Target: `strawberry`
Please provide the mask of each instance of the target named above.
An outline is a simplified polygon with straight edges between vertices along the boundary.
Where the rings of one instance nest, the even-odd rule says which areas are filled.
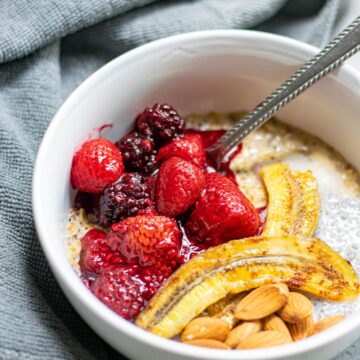
[[[177,258],[181,243],[181,233],[177,225],[175,220],[162,216],[142,215],[138,215],[126,219],[112,225],[112,229],[107,237],[107,241],[111,249],[115,251],[119,251],[130,261],[135,258],[141,266],[148,266],[156,264],[159,268],[163,268],[164,273],[177,266]]]
[[[112,251],[107,244],[106,239],[106,233],[102,231],[95,229],[91,229],[82,237],[81,242],[80,260],[79,261],[80,269],[83,274],[99,274],[105,269],[110,266],[122,264],[125,262],[125,258],[120,253]]]
[[[173,157],[165,161],[162,165],[161,165],[157,179],[156,188],[156,207],[159,214],[171,217],[174,217],[182,214],[188,210],[198,199],[205,185],[205,179],[202,170],[190,162],[177,157]]]
[[[111,267],[105,270],[90,286],[91,290],[97,298],[114,311],[127,320],[134,320],[146,304],[160,287],[165,278],[158,273],[156,269],[141,267],[137,265],[124,265],[126,266]]]
[[[104,188],[117,180],[123,172],[124,168],[122,157],[119,151],[113,143],[106,139],[95,139],[85,142],[75,154],[73,158],[71,170],[71,182],[73,187],[82,191],[92,193],[101,193]]]
[[[217,141],[219,140],[221,136],[225,134],[226,130],[218,129],[220,130],[198,130],[189,129],[185,130],[185,135],[191,135],[196,134],[200,135],[202,140],[203,146],[205,149],[211,146]]]
[[[218,173],[211,173],[206,175],[205,179],[206,183],[205,192],[196,205],[186,225],[186,229],[188,233],[198,238],[198,239],[211,245],[217,245],[230,240],[253,236],[258,233],[260,222],[257,212],[251,203],[232,181]]]
[[[191,162],[201,168],[205,167],[206,158],[202,140],[201,136],[197,134],[189,134],[182,137],[176,138],[166,145],[160,148],[157,157],[157,161],[164,161],[173,157],[178,157]]]

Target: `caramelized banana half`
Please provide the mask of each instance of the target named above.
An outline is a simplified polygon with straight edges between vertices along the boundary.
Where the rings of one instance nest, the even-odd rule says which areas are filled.
[[[277,163],[264,167],[261,172],[268,194],[269,201],[268,208],[268,213],[264,230],[263,235],[270,236],[303,235],[301,236],[312,237],[316,229],[319,218],[320,210],[320,200],[316,180],[313,176],[311,171],[304,172],[294,171],[290,170],[288,166],[282,163]],[[207,309],[210,316],[219,317],[224,319],[233,326],[237,323],[233,311],[240,299],[229,296],[212,305]]]
[[[234,315],[237,304],[247,295],[247,292],[243,292],[238,294],[230,294],[215,303],[210,305],[206,310],[208,316],[217,318],[221,319],[225,321],[229,324],[230,328],[233,328],[238,322]]]
[[[235,294],[271,283],[286,283],[289,287],[305,291],[323,299],[337,301],[351,300],[359,294],[359,284],[355,273],[350,264],[324,242],[315,238],[309,239],[293,236],[267,237],[263,236],[232,241],[207,250],[203,253],[196,256],[177,270],[153,298],[135,322],[141,327],[153,333],[165,337],[170,338],[180,333],[187,323],[202,312],[210,305],[230,294]]]
[[[312,171],[303,172],[293,171],[286,165],[282,163],[275,163],[261,169],[261,175],[268,193],[268,200],[267,217],[264,229],[262,235],[268,236],[299,235],[308,237],[312,237],[319,221],[320,207],[320,200],[318,192],[316,179],[312,175]]]

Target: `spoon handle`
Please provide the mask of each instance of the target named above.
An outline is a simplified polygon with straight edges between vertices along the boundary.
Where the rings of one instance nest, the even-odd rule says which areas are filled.
[[[229,130],[212,146],[208,150],[209,155],[214,159],[218,167],[225,161],[229,152],[249,134],[263,124],[282,108],[315,83],[339,66],[346,60],[360,50],[360,16],[359,16],[314,57],[307,62],[289,78],[275,90],[261,103],[254,109],[245,115],[234,127]]]

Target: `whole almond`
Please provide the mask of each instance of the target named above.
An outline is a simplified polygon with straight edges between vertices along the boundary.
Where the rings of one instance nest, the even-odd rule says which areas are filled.
[[[309,331],[312,329],[313,325],[313,316],[311,315],[303,320],[296,323],[288,323],[287,325],[291,335],[294,341],[297,341],[305,338],[309,335]]]
[[[329,328],[339,322],[345,318],[343,315],[332,315],[334,316],[330,316],[323,318],[325,319],[320,320],[314,324],[309,332],[309,336],[319,333]]]
[[[230,347],[224,343],[217,340],[207,339],[195,339],[197,340],[192,340],[184,342],[186,344],[195,346],[211,348],[222,349],[226,350],[230,349]]]
[[[288,328],[284,321],[279,317],[274,314],[263,319],[263,324],[264,330],[269,331],[279,331],[284,333],[289,338],[290,342],[292,341],[292,337],[291,336]]]
[[[262,324],[260,320],[255,320],[253,321],[246,321],[237,326],[231,330],[225,342],[226,344],[232,348],[236,348],[242,340],[249,336],[262,330]]]
[[[248,337],[239,344],[236,349],[250,349],[263,348],[281,345],[287,344],[291,341],[287,335],[283,332],[277,331],[262,331]]]
[[[305,296],[299,293],[295,292],[290,292],[288,297],[288,301],[284,307],[277,312],[280,318],[289,323],[297,323],[297,322],[305,319],[313,314],[313,305],[311,301]]]
[[[261,319],[272,314],[282,308],[286,304],[288,296],[288,289],[286,285],[282,284],[282,286],[276,285],[266,285],[258,288],[254,290],[242,299],[237,306],[235,310],[235,317],[241,320],[256,320]]]
[[[194,319],[187,324],[183,331],[181,335],[181,341],[186,342],[191,340],[202,339],[209,339],[221,341],[225,341],[230,331],[230,327],[226,321],[217,318],[207,317],[200,317]]]

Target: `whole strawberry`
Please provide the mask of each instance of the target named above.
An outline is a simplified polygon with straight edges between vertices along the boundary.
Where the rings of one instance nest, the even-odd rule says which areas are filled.
[[[107,244],[106,239],[106,233],[102,231],[95,229],[91,229],[82,237],[81,242],[81,247],[79,263],[82,274],[89,275],[94,275],[99,274],[105,269],[110,266],[119,265],[124,263],[125,259],[119,252],[115,252],[111,250]]]
[[[163,267],[164,272],[168,272],[171,269],[176,267],[178,263],[178,254],[181,244],[181,233],[177,225],[175,220],[163,216],[145,215],[138,215],[126,219],[118,223],[112,225],[112,229],[107,237],[107,241],[112,250],[119,251],[130,261],[135,258],[141,266],[148,266],[156,264],[159,268]]]
[[[219,129],[217,130],[201,130],[200,132],[203,145],[205,149],[213,145],[214,144],[225,134],[226,130]],[[185,132],[186,135],[196,134],[200,134],[198,130],[187,129]]]
[[[190,162],[177,157],[173,157],[165,161],[162,165],[161,165],[157,179],[156,188],[156,208],[158,213],[165,216],[174,217],[182,214],[188,210],[199,198],[201,193],[205,186],[205,180],[203,172],[199,167]]]
[[[260,223],[258,215],[256,210],[250,202],[232,181],[218,173],[206,174],[206,183],[205,192],[196,205],[186,225],[187,232],[198,239],[211,245],[217,245],[230,240],[243,238],[253,236],[257,234],[259,229]]]
[[[164,161],[173,157],[178,157],[191,162],[202,169],[205,165],[206,159],[205,152],[202,141],[201,136],[197,134],[190,134],[182,137],[177,138],[173,139],[170,143],[160,148],[157,157],[157,161]]]
[[[84,143],[78,151],[74,154],[71,170],[71,182],[73,187],[82,191],[92,193],[101,193],[104,188],[117,180],[123,172],[124,167],[121,154],[113,143],[106,139],[93,139]]]

